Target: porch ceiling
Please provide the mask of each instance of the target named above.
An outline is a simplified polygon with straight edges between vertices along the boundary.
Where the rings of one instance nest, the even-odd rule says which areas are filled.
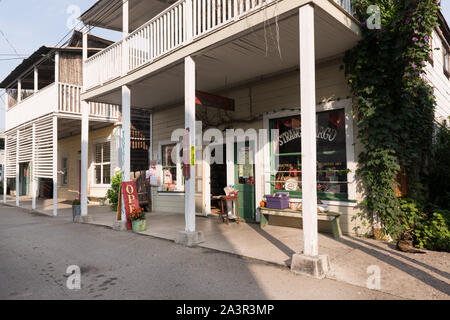
[[[100,0],[81,16],[81,20],[86,24],[117,31],[122,31],[122,0]],[[177,1],[175,0],[128,0],[129,4],[129,27],[131,32],[138,28],[142,25]]]
[[[58,118],[58,138],[59,140],[67,138],[73,136],[81,135],[81,119],[74,119]],[[89,131],[96,130],[113,125],[107,122],[99,122],[89,120]]]
[[[239,85],[243,83],[255,80],[261,77],[299,68],[299,18],[296,12],[272,24],[261,25],[244,35],[195,54],[197,73],[197,90],[213,92]],[[132,99],[132,105],[136,107],[149,108],[162,107],[184,102],[184,64],[181,60],[178,64],[131,85]],[[316,7],[315,23],[316,61],[320,62],[341,55],[357,43],[359,37],[355,33],[321,9]],[[121,104],[121,91],[117,90],[95,100],[116,104]]]

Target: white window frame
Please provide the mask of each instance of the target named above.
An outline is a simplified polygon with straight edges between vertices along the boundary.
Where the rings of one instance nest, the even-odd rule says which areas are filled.
[[[92,145],[93,146],[92,151],[92,176],[91,181],[93,186],[96,187],[110,187],[111,184],[103,184],[103,168],[104,165],[110,165],[110,177],[112,177],[112,160],[111,162],[112,156],[112,148],[111,150],[112,145],[110,137],[105,139],[95,140]],[[104,144],[102,143],[110,143],[110,160],[109,162],[105,162],[97,163],[96,160],[96,145],[100,144]],[[102,165],[101,176],[101,181],[102,183],[98,184],[96,182],[96,176],[95,167],[98,165]],[[103,159],[103,148],[102,150],[102,161]]]
[[[334,101],[318,104],[316,107],[316,113],[334,110],[345,110],[346,151],[347,167],[350,171],[347,175],[348,187],[348,200],[353,201],[357,200],[356,193],[356,182],[355,173],[357,166],[355,159],[354,136],[354,129],[352,109],[352,99],[342,99],[344,100]],[[268,113],[263,116],[264,127],[268,132],[267,141],[270,141],[270,120],[275,119],[300,115],[300,108],[297,106],[284,111]],[[265,194],[271,194],[270,182],[268,183],[271,174],[270,169],[270,143],[265,144],[263,149],[264,155],[264,175],[265,179],[264,184],[264,188]],[[349,206],[354,206],[354,204],[344,201],[323,201],[324,203],[331,204]]]
[[[61,186],[68,186],[69,184],[69,158],[67,155],[63,155],[61,158],[60,166],[61,168]],[[67,162],[67,167],[65,168],[63,167],[64,161],[65,159]],[[67,181],[65,184],[64,180],[64,176],[66,175],[67,177]],[[65,169],[66,171],[63,170]]]

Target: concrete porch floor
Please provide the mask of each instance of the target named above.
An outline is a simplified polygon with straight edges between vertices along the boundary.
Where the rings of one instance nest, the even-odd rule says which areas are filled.
[[[429,251],[425,254],[410,254],[397,251],[394,244],[387,243],[364,238],[345,236],[338,240],[327,234],[319,234],[319,254],[329,254],[331,266],[331,272],[326,277],[363,287],[367,287],[367,281],[371,274],[366,271],[369,266],[375,266],[379,267],[381,279],[381,291],[406,299],[445,299],[450,300],[450,253]],[[292,254],[301,252],[303,247],[303,233],[301,229],[273,226],[268,226],[262,230],[257,224],[233,223],[227,225],[216,218],[198,216],[196,220],[196,227],[198,231],[203,231],[205,240],[200,246],[206,248],[240,256],[244,258],[256,259],[284,267],[289,267]],[[178,231],[184,230],[184,214],[155,212],[147,214],[147,231],[140,234],[174,241]],[[111,228],[115,220],[115,213],[107,206],[90,205],[89,212],[93,219],[92,224]],[[56,219],[63,219],[67,221],[72,221],[72,214],[71,205],[66,203],[58,203],[59,214]],[[38,211],[47,215],[52,215],[51,200],[38,200]],[[31,210],[31,199],[24,198],[21,202],[21,207]],[[7,205],[14,205],[15,201],[11,198]]]

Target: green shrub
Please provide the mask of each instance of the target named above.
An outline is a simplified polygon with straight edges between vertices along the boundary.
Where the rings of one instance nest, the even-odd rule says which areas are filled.
[[[450,252],[450,233],[449,229],[450,221],[450,211],[431,206],[427,208],[422,207],[417,201],[410,199],[400,199],[400,207],[401,213],[399,217],[399,221],[402,231],[411,231],[414,239],[414,243],[417,247],[432,250],[445,251]]]
[[[119,197],[119,193],[122,182],[122,172],[119,170],[111,179],[111,189],[108,190],[106,195],[106,199],[108,199],[111,205],[112,210],[117,211]]]
[[[450,233],[449,228],[450,210],[445,212],[434,212],[431,217],[419,224],[413,232],[413,235],[416,241],[416,245],[421,248],[425,248],[431,250],[445,251],[450,252]]]

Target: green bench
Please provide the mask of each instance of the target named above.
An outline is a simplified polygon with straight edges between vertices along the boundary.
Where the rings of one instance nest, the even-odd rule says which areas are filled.
[[[260,208],[261,218],[260,225],[262,229],[269,224],[269,215],[276,216],[288,217],[299,218],[303,218],[303,214],[302,212],[290,209],[282,209],[284,210],[276,209],[264,208]],[[333,212],[329,212],[325,213],[318,213],[318,220],[325,221],[330,221],[332,229],[333,235],[336,238],[341,238],[342,234],[340,226],[340,218],[341,214]]]

